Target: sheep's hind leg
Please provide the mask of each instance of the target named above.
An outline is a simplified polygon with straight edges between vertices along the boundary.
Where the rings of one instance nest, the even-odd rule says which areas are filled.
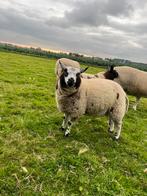
[[[111,117],[109,117],[109,125],[108,132],[112,133],[114,129],[114,123]]]
[[[141,98],[140,97],[136,97],[136,101],[134,105],[132,106],[135,111],[137,110],[137,107],[139,103]]]
[[[119,139],[121,131],[122,124],[121,120],[120,122],[114,122],[115,130],[115,135],[114,137],[117,141]]]

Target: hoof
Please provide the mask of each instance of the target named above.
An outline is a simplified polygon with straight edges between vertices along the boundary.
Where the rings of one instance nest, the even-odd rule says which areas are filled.
[[[66,130],[64,134],[65,137],[68,137],[70,132],[67,130]]]
[[[69,136],[69,133],[65,133],[64,136],[67,137]]]
[[[119,137],[118,136],[114,136],[114,140],[117,141],[119,140]]]

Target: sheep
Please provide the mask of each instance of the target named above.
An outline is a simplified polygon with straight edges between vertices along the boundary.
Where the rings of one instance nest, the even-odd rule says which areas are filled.
[[[62,124],[62,128],[65,132],[65,136],[68,136],[71,130],[73,123],[81,116],[85,114],[96,115],[109,115],[109,127],[108,131],[112,133],[115,128],[115,135],[114,137],[116,140],[119,139],[122,125],[122,121],[124,116],[127,111],[129,103],[128,99],[125,92],[120,85],[112,81],[104,79],[93,79],[89,80],[80,77],[81,74],[87,70],[87,68],[83,69],[75,68],[71,67],[67,67],[59,61],[59,64],[61,68],[61,74],[58,80],[58,84],[56,90],[56,97],[57,107],[59,111],[64,113],[64,119]]]
[[[60,77],[62,71],[60,65],[59,61],[60,62],[63,63],[65,66],[70,67],[68,66],[76,68],[80,68],[80,64],[76,61],[70,59],[64,58],[59,58],[61,59],[57,60],[56,64],[55,73],[58,79],[58,77]]]
[[[143,97],[147,98],[147,72],[139,70],[135,68],[126,66],[115,67],[115,70],[112,65],[109,70],[104,73],[102,73],[106,79],[110,79],[115,81],[115,82],[119,83],[128,94],[136,97],[136,101],[134,105],[133,104],[133,109],[135,110],[137,109],[137,105],[139,104],[141,97]],[[100,76],[101,73],[97,74]]]

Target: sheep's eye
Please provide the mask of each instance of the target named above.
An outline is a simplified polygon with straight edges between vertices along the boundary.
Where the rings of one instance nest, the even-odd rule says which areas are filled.
[[[80,72],[76,74],[76,76],[80,76]]]

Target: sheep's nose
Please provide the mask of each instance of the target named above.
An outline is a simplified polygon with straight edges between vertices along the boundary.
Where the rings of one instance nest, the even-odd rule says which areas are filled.
[[[68,81],[68,86],[71,86],[69,87],[73,86],[74,82],[74,79],[72,78],[71,77]]]
[[[72,78],[69,79],[70,82],[74,82],[74,79]]]

